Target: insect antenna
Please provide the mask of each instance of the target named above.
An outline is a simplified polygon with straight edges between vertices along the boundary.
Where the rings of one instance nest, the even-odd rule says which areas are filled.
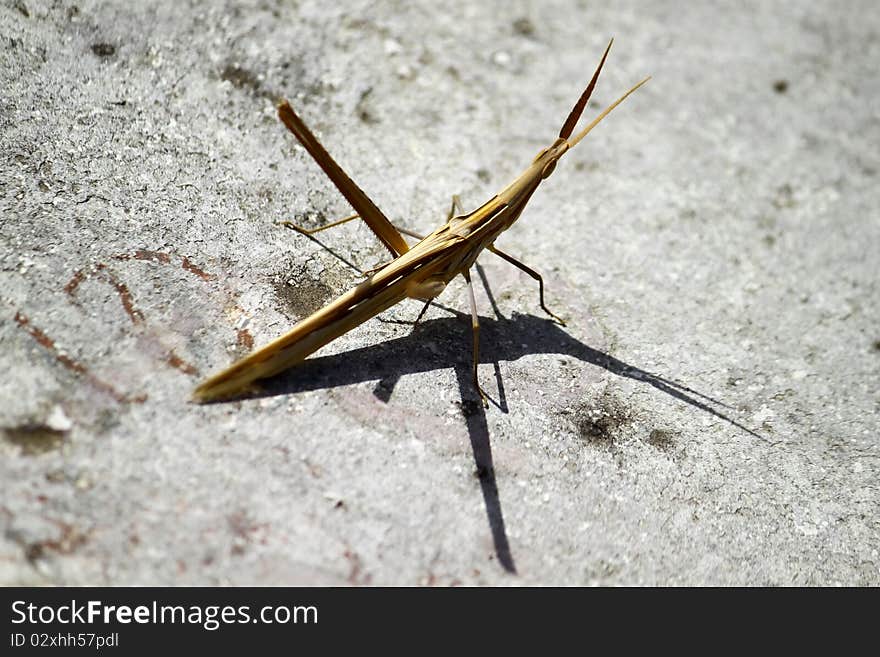
[[[564,124],[559,134],[559,138],[567,139],[573,131],[593,91],[607,56],[613,43],[613,37],[606,48],[601,60],[588,85],[571,111]]]
[[[568,140],[569,148],[573,147],[582,139],[616,107],[631,94],[651,79],[650,76],[643,79],[605,109],[579,133],[573,138]]]

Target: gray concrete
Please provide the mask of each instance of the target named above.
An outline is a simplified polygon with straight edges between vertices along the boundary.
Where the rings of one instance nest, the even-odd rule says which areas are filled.
[[[5,0],[0,8],[0,210],[0,368],[0,526],[0,581],[4,584],[879,584],[878,403],[880,356],[878,181],[880,20],[873,3],[719,3],[526,3],[388,3],[354,2],[330,10],[324,2],[111,3]],[[499,245],[545,274],[550,306],[570,322],[564,330],[543,319],[532,280],[489,254],[481,258],[492,297],[478,284],[485,350],[480,377],[499,405],[481,412],[469,384],[470,338],[463,285],[453,285],[411,336],[419,302],[406,302],[332,344],[301,369],[270,383],[257,399],[199,407],[186,402],[195,383],[281,332],[359,279],[321,244],[274,225],[290,217],[316,225],[347,213],[347,204],[274,116],[275,97],[287,96],[341,163],[391,218],[421,232],[439,225],[454,192],[471,209],[492,195],[553,139],[612,34],[617,38],[588,116],[647,73],[654,78],[564,159]],[[366,270],[387,257],[366,227],[350,225],[322,235],[322,244]]]

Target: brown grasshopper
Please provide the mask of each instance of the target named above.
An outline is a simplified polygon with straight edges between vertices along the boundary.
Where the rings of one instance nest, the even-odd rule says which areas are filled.
[[[287,333],[200,384],[194,391],[193,399],[199,403],[237,397],[251,389],[256,381],[275,375],[299,363],[326,344],[406,298],[426,300],[418,321],[432,300],[442,292],[451,279],[460,274],[467,283],[473,327],[473,382],[485,407],[488,399],[479,383],[477,372],[479,357],[479,325],[470,271],[480,253],[486,249],[519,268],[538,282],[540,306],[546,313],[564,325],[545,305],[543,280],[540,274],[494,246],[495,239],[516,221],[540,183],[551,174],[562,155],[587,135],[607,114],[650,78],[645,78],[603,111],[575,137],[571,135],[590,97],[611,46],[610,41],[591,80],[572,110],[553,144],[539,152],[527,169],[505,188],[473,212],[456,215],[457,197],[453,201],[448,222],[424,238],[394,226],[378,208],[331,157],[286,101],[279,103],[278,116],[326,173],[355,210],[357,214],[311,231],[283,222],[301,232],[309,234],[361,217],[395,258],[369,273],[362,283],[298,323]],[[419,242],[410,247],[401,233],[418,238]]]

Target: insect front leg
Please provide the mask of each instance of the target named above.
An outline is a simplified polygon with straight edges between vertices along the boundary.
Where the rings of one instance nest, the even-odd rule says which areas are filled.
[[[414,330],[419,323],[434,299],[444,291],[447,285],[445,280],[441,277],[436,276],[417,281],[412,281],[406,285],[406,296],[413,299],[421,300],[425,302],[413,325]]]
[[[544,285],[542,277],[539,273],[507,254],[501,251],[493,245],[488,245],[487,249],[521,270],[539,282],[539,299],[541,308],[551,317],[561,325],[564,326],[566,325],[565,321],[549,310],[545,304],[544,297]]]
[[[469,270],[462,273],[467,283],[472,320],[473,344],[473,358],[472,363],[473,383],[480,397],[484,408],[488,408],[488,397],[479,384],[478,374],[479,352],[479,323],[474,292]]]
[[[284,226],[307,236],[311,236],[322,231],[339,226],[361,217],[357,212],[343,218],[315,228],[309,229],[304,226],[288,220],[277,222],[277,225]],[[455,194],[452,197],[452,201],[450,209],[447,215],[447,221],[451,220],[457,213],[461,215],[462,209],[459,195]],[[398,232],[418,240],[422,240],[425,236],[416,232],[400,226],[396,224],[391,224]]]
[[[327,229],[339,226],[355,219],[361,218],[358,213],[354,213],[339,220],[311,229],[305,227],[288,220],[277,222],[277,225],[283,226],[305,235],[310,236]],[[414,238],[420,240],[424,238],[424,236],[396,224],[392,224],[394,228],[403,234]]]
[[[316,241],[326,250],[339,260],[359,273],[362,277],[368,277],[383,267],[388,263],[383,263],[367,271],[363,271],[353,263],[326,245],[314,238],[315,234],[325,230],[339,226],[361,217],[358,213],[354,213],[346,217],[315,228],[310,229],[294,222],[288,220],[277,222],[276,225],[282,226],[291,229]],[[424,237],[407,229],[393,225],[401,233],[415,238],[420,240]]]
[[[282,221],[277,224],[294,230],[307,236],[311,236],[321,231],[341,225],[358,218],[361,218],[359,214],[355,213],[341,219],[313,229],[308,229],[303,226],[290,221]]]
[[[451,220],[457,214],[462,214],[462,210],[460,198],[458,194],[453,194],[452,199],[451,206],[447,216],[447,222]]]

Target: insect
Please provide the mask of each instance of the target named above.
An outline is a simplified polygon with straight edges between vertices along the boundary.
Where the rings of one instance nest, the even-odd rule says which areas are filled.
[[[556,140],[548,147],[541,150],[528,167],[506,187],[471,213],[456,214],[457,197],[453,201],[448,222],[424,238],[395,226],[337,164],[287,102],[283,100],[278,107],[279,117],[326,173],[357,213],[312,231],[288,223],[292,228],[308,234],[357,218],[362,218],[393,256],[391,261],[369,273],[363,282],[295,325],[290,331],[201,383],[193,392],[193,401],[204,402],[233,398],[249,392],[258,380],[273,376],[299,363],[326,344],[406,298],[427,301],[415,323],[420,320],[431,301],[442,292],[451,279],[460,274],[466,280],[472,318],[473,346],[473,383],[484,405],[488,405],[486,395],[479,383],[477,372],[479,357],[479,324],[470,271],[480,253],[486,249],[519,268],[538,282],[540,304],[545,313],[564,325],[545,305],[543,280],[537,272],[494,246],[495,239],[516,221],[540,183],[552,173],[558,160],[589,133],[611,111],[650,78],[642,80],[604,110],[580,132],[572,137],[574,129],[592,93],[613,41],[608,44],[592,78],[567,118]],[[410,247],[401,233],[406,233],[421,240]]]

